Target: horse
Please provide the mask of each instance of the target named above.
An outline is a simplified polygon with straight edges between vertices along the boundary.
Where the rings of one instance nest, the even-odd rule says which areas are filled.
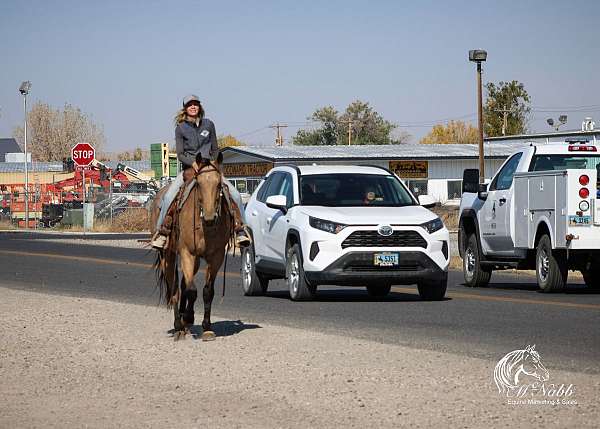
[[[201,259],[206,260],[205,283],[203,289],[204,315],[202,323],[203,332],[200,338],[204,341],[214,340],[216,336],[211,329],[211,308],[214,295],[214,283],[224,260],[228,244],[233,232],[233,219],[223,191],[222,172],[222,154],[213,162],[197,157],[199,168],[194,177],[195,184],[177,214],[177,222],[172,228],[166,248],[158,251],[155,266],[159,291],[159,300],[174,311],[174,337],[176,341],[184,337],[190,330],[194,323],[194,304],[197,298],[197,289],[194,282],[194,278],[199,269]],[[162,196],[165,191],[161,190],[157,195],[151,209],[151,232],[154,234]],[[178,255],[183,278],[178,288],[178,274],[177,259]]]
[[[496,366],[494,372],[494,379],[498,389],[499,393],[508,393],[519,386],[519,379],[521,375],[531,376],[542,382],[548,380],[549,374],[547,370],[541,362],[539,353],[535,350],[535,346],[528,346],[523,350],[516,350],[509,353],[500,360]]]

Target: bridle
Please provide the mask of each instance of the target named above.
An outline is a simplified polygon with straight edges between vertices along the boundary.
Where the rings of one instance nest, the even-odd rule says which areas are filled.
[[[216,200],[216,209],[215,218],[211,221],[209,225],[215,224],[219,219],[221,214],[221,210],[223,194],[223,187],[221,179],[218,185],[218,192]],[[215,171],[220,174],[220,170],[211,162],[201,165],[200,169],[196,172],[194,180],[197,180],[200,175],[203,174]],[[203,223],[206,223],[204,216],[204,211],[202,205],[200,205],[200,217]],[[213,168],[209,170],[206,170],[206,167],[210,167],[209,166]],[[196,203],[199,198],[195,198]],[[202,197],[201,193],[199,197]]]

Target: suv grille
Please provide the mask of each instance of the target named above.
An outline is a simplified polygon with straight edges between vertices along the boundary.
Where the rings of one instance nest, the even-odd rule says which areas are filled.
[[[417,232],[408,230],[409,231],[394,231],[392,235],[388,236],[382,236],[376,231],[355,231],[342,242],[342,248],[355,247],[418,247],[427,248],[427,241]]]

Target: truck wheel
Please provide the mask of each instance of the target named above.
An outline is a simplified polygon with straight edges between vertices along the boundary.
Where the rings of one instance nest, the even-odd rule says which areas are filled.
[[[469,287],[482,287],[487,285],[490,281],[492,270],[482,268],[480,264],[480,253],[477,238],[475,234],[469,234],[463,256],[463,270],[465,285]]]
[[[550,239],[548,235],[544,234],[540,239],[536,248],[536,274],[538,285],[543,292],[551,292],[561,289],[566,285],[568,273],[566,258],[556,252],[553,253]]]
[[[589,269],[581,270],[584,280],[588,288],[595,291],[600,290],[600,269]]]
[[[242,260],[241,268],[242,286],[245,296],[257,296],[264,295],[267,290],[269,281],[256,272],[254,248],[250,245],[243,248],[241,256],[241,262]]]
[[[439,301],[443,299],[445,295],[447,287],[447,275],[443,279],[435,281],[419,282],[417,285],[419,294],[422,300],[429,301]]]
[[[391,289],[391,284],[369,284],[371,285],[367,285],[367,291],[370,297],[375,298],[382,298],[388,295]]]
[[[291,299],[295,301],[305,300],[309,300],[313,299],[316,293],[316,287],[309,284],[306,280],[303,265],[299,244],[294,244],[287,250],[286,269],[286,279]]]

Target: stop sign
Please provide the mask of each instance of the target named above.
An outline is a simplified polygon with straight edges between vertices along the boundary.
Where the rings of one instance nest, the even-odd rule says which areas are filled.
[[[95,148],[88,143],[78,143],[72,148],[71,152],[72,158],[76,166],[82,167],[87,166],[92,162],[95,157]]]

